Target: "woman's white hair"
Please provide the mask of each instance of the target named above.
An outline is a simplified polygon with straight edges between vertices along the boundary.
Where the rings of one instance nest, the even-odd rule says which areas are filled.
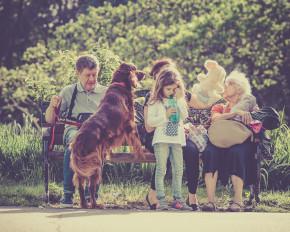
[[[240,72],[236,70],[233,70],[228,76],[225,81],[225,84],[232,82],[238,85],[242,91],[243,93],[243,95],[250,95],[252,93],[251,88],[251,86],[248,79],[245,74],[245,73]]]

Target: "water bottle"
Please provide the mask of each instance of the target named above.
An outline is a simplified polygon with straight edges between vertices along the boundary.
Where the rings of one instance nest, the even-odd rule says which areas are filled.
[[[177,136],[178,134],[178,126],[180,117],[178,111],[176,99],[172,96],[170,96],[167,103],[167,107],[165,108],[173,108],[177,111],[175,113],[171,114],[169,118],[169,122],[167,124],[165,134],[168,136]]]
[[[171,114],[170,118],[169,116],[169,121],[173,123],[175,123],[179,122],[179,115],[177,106],[177,102],[175,98],[174,99],[173,95],[171,95],[168,100],[168,108],[173,108],[177,111],[175,113]]]

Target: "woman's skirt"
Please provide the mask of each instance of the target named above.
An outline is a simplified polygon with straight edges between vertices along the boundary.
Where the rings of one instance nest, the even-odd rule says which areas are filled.
[[[257,179],[257,160],[255,156],[256,150],[256,144],[249,139],[244,142],[245,143],[235,145],[229,148],[219,148],[215,146],[209,142],[205,150],[202,155],[203,167],[203,173],[214,173],[218,170],[218,177],[222,184],[225,185],[227,184],[230,176],[235,175],[239,177],[243,180],[245,185],[250,184],[254,184]]]

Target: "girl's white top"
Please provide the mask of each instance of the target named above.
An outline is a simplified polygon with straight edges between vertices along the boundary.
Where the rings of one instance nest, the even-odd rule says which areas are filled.
[[[186,101],[182,98],[177,100],[177,104],[180,115],[180,120],[178,128],[178,132],[176,136],[167,136],[165,132],[167,124],[169,120],[166,116],[166,107],[165,109],[166,102],[164,103],[160,101],[156,101],[154,104],[149,104],[148,107],[148,125],[155,128],[152,144],[153,145],[157,143],[167,143],[180,144],[183,146],[187,145],[186,144],[186,140],[183,121],[188,117],[188,114],[187,105]],[[167,101],[167,99],[164,99],[164,101]]]

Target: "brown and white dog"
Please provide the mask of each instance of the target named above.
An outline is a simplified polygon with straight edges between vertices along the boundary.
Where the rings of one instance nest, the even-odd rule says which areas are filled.
[[[81,208],[87,208],[87,203],[84,194],[84,185],[87,178],[89,180],[89,184],[91,204],[92,209],[96,207],[96,198],[95,200],[96,185],[101,182],[102,174],[102,170],[106,155],[113,148],[121,145],[126,141],[128,145],[133,146],[134,152],[137,156],[143,156],[143,150],[136,130],[136,126],[134,120],[133,93],[133,89],[137,87],[138,80],[143,79],[144,73],[137,70],[133,64],[122,63],[114,73],[111,83],[95,114],[93,115],[83,123],[71,145],[71,167],[74,172],[73,183],[79,190]]]

